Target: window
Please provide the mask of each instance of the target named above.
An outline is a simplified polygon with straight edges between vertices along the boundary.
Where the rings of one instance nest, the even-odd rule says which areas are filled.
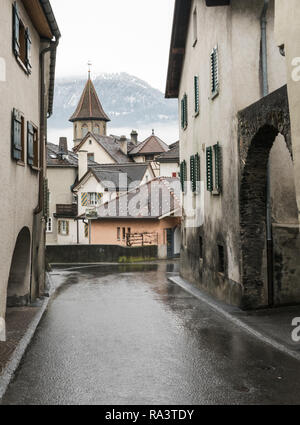
[[[203,239],[200,235],[199,240],[199,255],[200,259],[203,259]]]
[[[94,153],[88,153],[87,157],[89,161],[94,161],[95,157]]]
[[[182,129],[186,129],[188,124],[188,108],[187,103],[188,101],[187,96],[185,93],[181,101],[181,125]]]
[[[21,21],[17,4],[17,1],[13,5],[13,49],[15,56],[19,63],[25,71],[30,75],[32,67],[31,62],[31,46],[32,42],[31,40],[29,28],[26,28],[23,22]]]
[[[224,247],[222,245],[218,245],[218,272],[221,273],[225,273],[225,258]]]
[[[62,220],[58,221],[58,233],[63,236],[68,236],[69,234],[69,222],[65,220]]]
[[[53,224],[52,217],[48,217],[46,227],[46,232],[48,233],[52,233],[53,229]]]
[[[199,113],[200,108],[199,103],[199,78],[200,77],[196,76],[194,78],[194,98],[195,96],[194,103],[195,103],[194,106],[195,114],[198,115]]]
[[[210,57],[211,77],[211,98],[214,99],[219,93],[219,68],[218,49],[216,46],[212,51]]]
[[[193,14],[193,48],[196,45],[198,36],[198,32],[197,17],[197,10],[195,7]]]
[[[93,130],[94,134],[99,135],[100,133],[100,128],[97,124],[96,126],[94,126]]]
[[[222,189],[222,161],[221,148],[218,142],[217,144],[212,147],[208,147],[206,150],[206,156],[207,178],[207,190],[211,192],[212,194],[217,195],[221,193]]]
[[[185,193],[185,184],[187,180],[187,169],[186,162],[185,160],[181,162],[180,167],[180,177],[182,192]]]
[[[121,230],[119,226],[117,229],[117,240],[120,241],[121,237]]]
[[[24,154],[24,132],[25,122],[24,117],[21,112],[20,112],[15,109],[14,108],[12,115],[12,158],[18,161],[24,162],[25,155]]]
[[[88,129],[87,125],[83,125],[82,128],[82,138],[83,138],[87,135],[88,131]]]
[[[127,231],[127,232],[130,236],[131,232],[131,228],[128,228]]]
[[[122,228],[122,239],[125,240],[126,238],[126,228]]]
[[[34,168],[38,168],[39,166],[39,156],[38,135],[38,131],[36,127],[31,123],[27,121],[27,161],[29,165]]]
[[[101,193],[93,193],[91,192],[87,194],[87,201],[89,206],[97,206],[100,202],[103,196],[103,194]]]

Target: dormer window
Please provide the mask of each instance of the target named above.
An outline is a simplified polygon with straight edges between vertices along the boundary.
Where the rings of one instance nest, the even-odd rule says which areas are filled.
[[[31,60],[31,46],[32,42],[31,40],[29,28],[26,28],[20,17],[17,2],[13,3],[13,50],[16,58],[18,62],[27,74],[30,74],[32,69]]]

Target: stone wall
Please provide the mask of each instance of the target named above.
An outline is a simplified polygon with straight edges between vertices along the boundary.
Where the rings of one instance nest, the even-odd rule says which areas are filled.
[[[90,263],[114,262],[123,263],[145,261],[154,260],[158,258],[158,250],[157,246],[150,246],[129,248],[116,245],[59,245],[55,246],[46,246],[46,260],[48,264],[70,264],[77,263],[81,264]]]

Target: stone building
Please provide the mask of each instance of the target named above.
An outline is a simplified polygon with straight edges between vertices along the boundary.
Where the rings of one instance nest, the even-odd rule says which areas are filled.
[[[47,192],[45,158],[45,143],[47,132],[47,119],[52,113],[56,50],[60,36],[60,32],[48,0],[3,0],[1,4],[0,23],[0,67],[0,134],[1,146],[0,175],[2,199],[0,205],[1,220],[0,229],[1,240],[0,251],[0,340],[5,340],[5,318],[7,306],[16,306],[25,305],[44,294],[45,272],[45,219],[47,215]]]
[[[274,1],[254,0],[176,0],[175,7],[166,91],[166,97],[179,99],[180,133],[180,173],[183,190],[184,221],[181,254],[181,275],[219,299],[244,308],[252,308],[295,303],[300,301],[300,244],[295,172],[299,157],[298,140],[291,131],[291,118],[287,88],[287,65],[283,47],[284,36],[279,37],[275,30],[276,5]],[[299,101],[296,97],[293,106],[294,110]],[[279,46],[278,37],[282,40]]]

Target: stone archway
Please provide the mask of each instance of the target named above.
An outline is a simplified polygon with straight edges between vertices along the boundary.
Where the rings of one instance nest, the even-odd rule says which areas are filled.
[[[31,243],[30,232],[28,228],[24,227],[20,232],[17,238],[12,258],[8,282],[7,289],[7,305],[8,307],[28,305],[30,294],[30,255]]]
[[[240,212],[241,274],[244,293],[242,308],[254,308],[268,305],[268,297],[266,289],[266,283],[268,279],[267,263],[273,259],[273,252],[269,260],[267,254],[266,231],[267,172],[270,153],[275,140],[279,133],[283,135],[288,149],[292,158],[290,122],[287,90],[284,86],[239,113],[238,117],[239,121],[240,174]],[[300,295],[300,291],[296,290],[296,299]],[[280,245],[276,247],[280,252]],[[280,267],[285,267],[282,263]],[[279,294],[277,299],[281,299]]]

